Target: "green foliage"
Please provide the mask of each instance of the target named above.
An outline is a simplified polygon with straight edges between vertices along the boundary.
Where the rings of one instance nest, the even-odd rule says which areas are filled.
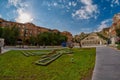
[[[74,41],[78,43],[82,42],[80,41],[82,40],[89,35],[87,33],[86,35],[83,31],[79,36],[79,38],[76,34]]]
[[[67,41],[67,37],[59,33],[46,32],[38,34],[37,39],[37,43],[40,45],[60,45],[62,42]]]
[[[105,40],[108,40],[108,38],[99,33],[97,33],[98,36]]]
[[[31,45],[37,45],[35,44],[42,45],[59,45],[63,42],[66,42],[67,41],[67,37],[63,35],[58,32],[59,33],[47,32],[41,33],[35,36],[33,36],[33,35],[29,37],[30,38],[26,40],[25,38],[26,36],[25,37],[26,33],[26,31],[25,29],[23,42],[26,43],[30,44]],[[5,44],[8,45],[16,45],[17,43],[18,38],[19,40],[20,33],[19,29],[16,25],[12,27],[11,26],[7,26],[3,28],[0,27],[0,37],[4,38],[5,40]]]
[[[19,28],[18,28],[14,26],[11,28],[10,29],[7,25],[4,29],[3,27],[2,36],[2,38],[6,39],[5,40],[5,44],[8,45],[13,45],[17,44],[17,40],[19,36]]]
[[[120,50],[120,44],[118,44],[117,48]]]
[[[52,63],[50,65],[46,66],[38,66],[34,64],[34,61],[36,61],[40,59],[40,56],[33,56],[27,57],[22,54],[21,55],[21,51],[10,51],[0,56],[0,79],[3,80],[9,80],[7,79],[14,80],[85,80],[84,78],[88,75],[90,71],[93,72],[92,70],[93,70],[95,63],[95,53],[96,53],[95,49],[91,48],[92,49],[74,49],[73,47],[74,54],[70,55],[65,54],[63,55]],[[34,50],[30,52],[39,52]],[[43,51],[44,50],[40,51],[43,52]],[[47,52],[49,51],[44,51]],[[72,63],[71,61],[72,58]]]
[[[116,33],[119,38],[120,38],[120,29],[116,29]]]
[[[0,39],[2,36],[3,32],[3,28],[1,26],[0,28]]]
[[[120,28],[117,28],[116,30],[116,34],[118,37],[118,39],[116,43],[119,44],[120,44]],[[120,47],[118,45],[119,49],[120,49]]]
[[[36,41],[36,37],[32,36],[30,36],[29,41],[30,46],[31,45],[35,45],[37,42]]]

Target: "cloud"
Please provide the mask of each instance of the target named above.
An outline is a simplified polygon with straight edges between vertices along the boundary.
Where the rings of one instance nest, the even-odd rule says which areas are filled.
[[[120,4],[119,0],[112,0],[111,3],[111,5],[109,6],[113,7],[117,5],[120,5]]]
[[[56,6],[59,5],[55,2],[54,1],[53,6]]]
[[[99,32],[100,31],[104,28],[106,28],[110,26],[109,24],[112,23],[112,19],[107,19],[103,21],[99,24],[101,25],[98,25],[98,27],[95,31],[95,32]]]
[[[72,2],[69,2],[68,5],[71,6],[75,7],[77,4],[77,2],[76,4],[73,0]]]
[[[23,10],[25,9],[20,8],[17,10],[18,16],[15,20],[18,22],[23,23],[32,22],[33,20],[32,16],[28,13]]]
[[[21,2],[21,0],[8,0],[9,5],[14,5],[15,7],[19,7],[18,6]]]
[[[77,17],[79,19],[88,19],[93,17],[96,18],[96,16],[95,15],[99,13],[98,8],[96,4],[93,4],[92,0],[80,0],[80,2],[85,6],[83,6],[79,9],[74,12],[76,13],[72,13],[73,18],[74,17]]]
[[[30,13],[29,11],[28,13],[27,7],[29,7],[29,5],[27,3],[23,2],[21,1],[23,0],[8,0],[8,5],[16,7],[16,12],[18,16],[16,17],[15,18],[16,22],[25,23],[34,21],[33,20],[33,19]]]
[[[119,5],[120,4],[118,0],[113,0],[112,3]]]

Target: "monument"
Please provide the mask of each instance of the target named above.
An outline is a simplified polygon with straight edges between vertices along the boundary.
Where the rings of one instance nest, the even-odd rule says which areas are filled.
[[[0,53],[2,53],[2,51],[4,44],[4,39],[2,38],[0,38]]]

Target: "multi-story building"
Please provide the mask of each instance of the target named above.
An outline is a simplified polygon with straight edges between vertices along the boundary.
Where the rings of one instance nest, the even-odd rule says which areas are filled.
[[[106,45],[107,43],[107,41],[103,39],[95,33],[90,33],[89,35],[82,40],[81,39],[81,44],[83,47],[86,46],[97,46]]]
[[[26,23],[24,24],[15,22],[7,21],[3,19],[0,18],[0,27],[13,27],[14,26],[19,28],[20,30],[20,34],[19,41],[23,41],[23,39],[29,39],[31,35],[32,36],[38,36],[36,35],[44,32],[52,32],[56,33],[59,32],[64,35],[68,37],[68,41],[71,41],[72,39],[73,38],[71,33],[66,31],[62,32],[58,31],[60,30],[54,29],[52,30],[50,29],[38,26],[35,25],[31,23]]]

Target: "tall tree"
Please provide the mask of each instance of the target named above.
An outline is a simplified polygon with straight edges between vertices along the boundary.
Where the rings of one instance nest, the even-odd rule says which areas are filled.
[[[119,43],[120,45],[120,29],[118,29],[120,28],[116,29],[116,34],[118,37],[117,43]]]
[[[1,26],[0,28],[0,39],[2,36],[3,32],[3,28]]]
[[[8,26],[7,26],[3,29],[3,33],[2,36],[5,40],[6,45],[16,45],[17,44],[17,40],[19,36],[19,28],[14,26],[11,28]]]
[[[81,43],[81,39],[82,41],[84,38],[88,36],[88,34],[85,34],[83,31],[80,35],[76,35],[74,41],[77,43],[79,43],[79,46],[82,47]]]

